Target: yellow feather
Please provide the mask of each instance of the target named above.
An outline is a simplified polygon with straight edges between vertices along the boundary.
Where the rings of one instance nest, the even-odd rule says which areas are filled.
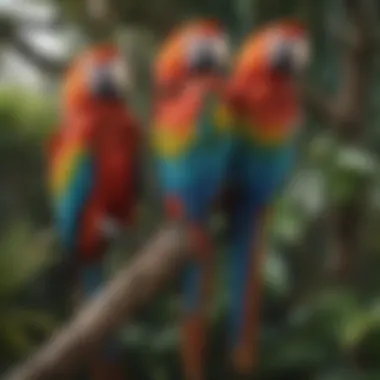
[[[214,120],[215,124],[219,130],[224,131],[226,131],[231,130],[233,125],[234,125],[234,117],[231,111],[226,105],[222,104],[220,104],[216,109],[214,113]]]
[[[86,153],[81,144],[78,142],[75,144],[65,147],[66,149],[61,151],[57,156],[52,171],[52,178],[51,182],[52,190],[54,196],[59,198],[66,190],[71,181],[73,175],[77,166],[78,162]]]
[[[195,139],[195,128],[189,128],[183,129],[179,128],[175,130],[158,126],[159,127],[153,127],[154,132],[153,135],[152,143],[155,150],[158,155],[165,158],[174,158],[180,156],[184,152],[194,143]],[[187,134],[181,134],[177,132],[182,130],[187,130],[190,132]]]

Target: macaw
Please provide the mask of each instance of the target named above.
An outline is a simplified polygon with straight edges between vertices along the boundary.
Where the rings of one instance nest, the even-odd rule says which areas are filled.
[[[77,58],[69,68],[64,82],[62,101],[62,114],[60,127],[55,131],[48,145],[48,180],[53,213],[61,244],[73,271],[75,285],[85,298],[92,297],[104,281],[103,260],[112,238],[124,228],[131,228],[135,219],[136,207],[138,200],[140,138],[140,126],[132,111],[125,104],[125,90],[129,89],[130,81],[121,52],[111,43],[92,47]],[[94,365],[94,379],[116,379],[123,378],[123,373],[116,359],[112,361],[117,355],[116,349],[108,350]],[[110,343],[109,347],[117,347]]]
[[[232,204],[229,215],[231,252],[231,348],[234,371],[244,377],[250,378],[257,369],[258,362],[260,299],[260,274],[264,252],[268,239],[268,226],[274,201],[292,170],[296,152],[297,133],[303,118],[301,103],[297,91],[296,78],[307,66],[310,55],[309,42],[306,30],[299,22],[291,20],[281,20],[264,26],[250,35],[237,53],[229,83],[229,95],[230,107],[235,116],[235,146],[229,174],[229,183],[232,187],[235,198]]]
[[[232,151],[232,130],[225,101],[225,82],[229,61],[229,50],[227,38],[222,27],[212,20],[200,20],[180,26],[164,43],[155,62],[154,73],[155,96],[152,123],[152,140],[163,196],[163,202],[166,214],[170,219],[183,222],[188,228],[191,244],[191,258],[184,277],[183,291],[182,356],[185,375],[188,380],[198,380],[204,378],[203,364],[208,307],[210,303],[213,267],[214,266],[212,241],[207,229],[211,210],[223,186],[229,156]]]

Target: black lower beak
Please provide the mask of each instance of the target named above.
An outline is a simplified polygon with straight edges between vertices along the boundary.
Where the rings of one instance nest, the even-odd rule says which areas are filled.
[[[105,82],[98,83],[93,89],[93,93],[96,97],[100,98],[109,99],[116,99],[121,98],[121,94],[116,85],[110,82],[104,81]]]
[[[278,49],[272,58],[271,63],[272,70],[277,73],[285,75],[294,75],[298,74],[298,69],[296,64],[294,56],[290,48],[284,47],[279,49]]]
[[[197,74],[209,74],[216,73],[224,71],[217,59],[210,51],[205,51],[193,58],[190,63],[190,72]]]
[[[122,98],[122,93],[120,88],[110,76],[103,73],[102,75],[98,75],[93,78],[91,85],[92,93],[95,97],[103,99],[117,99]]]

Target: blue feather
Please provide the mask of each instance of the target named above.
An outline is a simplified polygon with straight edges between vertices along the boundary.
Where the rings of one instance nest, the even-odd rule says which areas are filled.
[[[65,247],[66,251],[71,253],[75,251],[79,230],[80,219],[93,187],[94,179],[94,164],[92,156],[83,156],[79,164],[75,169],[75,173],[68,189],[58,204],[56,209],[57,215],[57,221],[59,232],[63,246]]]
[[[293,166],[295,149],[292,143],[270,147],[255,145],[246,141],[238,141],[235,152],[234,159],[230,168],[231,180],[238,190],[238,198],[235,203],[230,222],[232,226],[231,247],[231,315],[231,336],[233,347],[237,344],[242,332],[243,317],[244,317],[247,292],[247,285],[253,272],[253,259],[252,250],[256,242],[258,232],[263,222],[262,211],[271,206],[277,194],[282,187]]]

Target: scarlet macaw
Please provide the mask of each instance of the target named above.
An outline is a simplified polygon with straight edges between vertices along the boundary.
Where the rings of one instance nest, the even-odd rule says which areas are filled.
[[[76,279],[75,283],[86,298],[92,296],[103,283],[103,260],[115,229],[130,228],[134,220],[135,208],[138,198],[138,177],[140,137],[139,124],[129,107],[125,106],[124,93],[128,86],[128,76],[121,52],[113,45],[104,44],[92,47],[73,62],[64,80],[61,124],[50,140],[48,152],[48,178],[54,216],[61,243],[75,272]],[[113,350],[110,355],[94,364],[94,378],[105,379],[122,378],[122,370],[114,360],[117,353]]]
[[[257,366],[260,304],[260,276],[261,264],[268,238],[268,221],[275,198],[281,190],[292,169],[295,157],[297,133],[302,122],[302,109],[296,86],[295,76],[306,67],[309,57],[309,43],[305,28],[297,21],[283,20],[266,25],[248,37],[238,52],[230,80],[230,98],[236,121],[236,139],[230,174],[230,183],[235,193],[235,198],[230,215],[230,223],[232,227],[231,244],[232,275],[231,316],[233,364],[237,373],[251,375]]]
[[[182,339],[182,354],[186,379],[193,380],[203,378],[203,366],[204,348],[206,341],[206,319],[211,296],[211,286],[214,261],[213,249],[207,226],[214,200],[218,197],[226,179],[227,166],[232,147],[231,130],[225,100],[225,76],[229,61],[229,52],[227,39],[224,30],[215,21],[201,20],[181,25],[165,42],[159,53],[154,67],[155,99],[152,131],[154,152],[156,156],[166,212],[169,218],[186,222],[190,232],[192,248],[192,257],[185,276]]]

